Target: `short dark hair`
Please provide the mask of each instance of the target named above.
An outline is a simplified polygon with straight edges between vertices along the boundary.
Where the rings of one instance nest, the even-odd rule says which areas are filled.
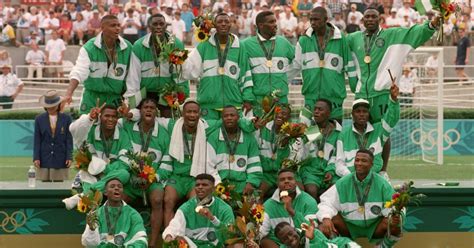
[[[101,113],[102,113],[107,109],[112,109],[110,110],[118,111],[116,107],[116,106],[108,104],[107,104],[102,108]]]
[[[316,7],[311,10],[311,13],[315,13],[320,14],[325,17],[327,18],[328,16],[327,10],[323,7],[322,7],[318,6],[320,7]]]
[[[236,107],[232,105],[227,105],[225,106],[224,106],[223,110],[226,109],[227,109],[231,108],[236,110],[237,112],[237,107]]]
[[[118,20],[118,17],[114,15],[112,15],[108,14],[110,15],[105,15],[101,20],[101,24],[102,24],[107,21],[112,20]]]
[[[114,180],[117,180],[118,181],[123,185],[122,181],[117,177],[115,177],[108,179],[105,183],[105,187],[106,189],[109,183],[110,182]]]
[[[374,155],[372,151],[368,149],[362,148],[363,149],[359,149],[356,153],[356,154],[361,153],[363,153],[368,154],[372,161],[374,160]]]
[[[291,170],[293,169],[286,168],[282,168],[284,169],[280,169],[278,172],[277,176],[278,176],[283,173],[287,172],[291,172],[294,176],[295,175],[295,171]]]
[[[152,19],[157,17],[165,19],[165,18],[161,13],[158,13],[154,14],[148,18],[147,22],[147,26],[151,26],[150,25]]]
[[[380,14],[380,12],[375,8],[371,6],[372,7],[369,7],[365,10],[363,14],[366,15],[364,14],[368,11],[376,11],[379,16]]]
[[[195,177],[195,180],[207,180],[211,181],[214,186],[215,181],[214,177],[212,175],[204,173],[200,174]]]
[[[148,97],[144,99],[138,104],[139,105],[135,108],[140,109],[141,109],[141,108],[145,103],[152,102],[155,106],[156,108],[158,105],[157,101],[153,98]]]
[[[273,15],[275,14],[271,11],[263,11],[258,14],[257,13],[256,20],[256,25],[258,26],[259,24],[264,22],[266,17],[269,16]]]
[[[219,12],[221,13],[216,14],[214,18],[214,23],[215,23],[218,17],[221,16],[226,16],[230,18],[230,17],[227,13],[223,12]]]
[[[287,226],[293,227],[290,225],[292,224],[288,224],[290,223],[283,221],[285,222],[281,222],[276,225],[274,229],[274,233],[276,237],[280,231],[281,232],[283,229],[284,228]]]
[[[332,112],[332,102],[330,100],[323,98],[321,98],[316,101],[318,102],[323,102],[327,104],[330,112],[331,110]]]
[[[196,104],[199,108],[200,110],[200,105],[197,101],[191,100],[187,101],[186,100],[184,104],[183,105],[183,112],[185,108],[188,104]]]

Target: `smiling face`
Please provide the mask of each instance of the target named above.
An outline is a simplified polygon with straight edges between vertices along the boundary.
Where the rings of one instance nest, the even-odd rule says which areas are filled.
[[[291,112],[288,108],[284,107],[282,107],[280,111],[280,112],[277,113],[275,117],[275,124],[276,126],[280,126],[282,125],[289,120],[291,116]]]
[[[214,192],[214,187],[213,183],[209,180],[205,179],[196,179],[195,186],[195,190],[197,197],[201,200],[210,195]]]
[[[360,176],[360,178],[365,178],[368,174],[369,173],[373,163],[372,159],[369,154],[361,152],[358,152],[356,155],[354,162],[355,171],[358,176]]]
[[[108,201],[110,201],[114,203],[120,202],[122,201],[123,187],[122,183],[118,180],[116,179],[112,179],[114,180],[109,181],[106,186],[105,196],[107,197]]]
[[[231,25],[230,18],[228,15],[220,15],[216,17],[215,22],[215,27],[219,35],[227,35],[229,34]]]
[[[295,229],[290,226],[291,225],[286,225],[277,233],[276,234],[277,238],[287,247],[292,248],[298,248],[300,243],[300,239],[298,234]]]
[[[106,130],[114,130],[116,125],[118,121],[118,114],[116,109],[106,108],[104,108],[100,116],[100,120],[102,128]]]
[[[294,173],[292,172],[286,171],[288,172],[283,172],[278,175],[278,187],[280,191],[285,191],[294,192],[296,188],[296,182]]]

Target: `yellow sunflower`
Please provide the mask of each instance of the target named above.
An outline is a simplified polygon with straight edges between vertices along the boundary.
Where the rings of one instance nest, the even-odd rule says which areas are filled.
[[[384,207],[387,208],[391,208],[392,204],[392,202],[390,201],[386,201]]]
[[[199,42],[203,42],[207,40],[209,38],[208,34],[207,34],[200,29],[199,28],[197,29],[196,30],[194,34],[195,35],[195,39]]]
[[[221,184],[217,185],[217,186],[215,190],[217,194],[218,193],[219,195],[224,194],[225,190],[225,187]]]
[[[86,212],[88,208],[88,206],[87,205],[83,203],[82,199],[81,199],[78,204],[77,206],[77,210],[82,213],[86,213]]]

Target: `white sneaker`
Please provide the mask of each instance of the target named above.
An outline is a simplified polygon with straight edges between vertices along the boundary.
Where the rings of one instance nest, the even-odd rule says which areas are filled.
[[[387,172],[385,171],[380,171],[379,174],[380,175],[390,184],[391,184],[391,182]]]
[[[63,199],[62,201],[65,205],[66,209],[70,210],[76,207],[79,202],[80,198],[79,193],[68,198]]]

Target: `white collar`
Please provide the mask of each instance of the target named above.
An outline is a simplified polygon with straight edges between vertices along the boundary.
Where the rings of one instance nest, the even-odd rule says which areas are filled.
[[[329,39],[341,39],[342,37],[342,33],[340,29],[336,26],[333,24],[328,22],[327,25],[328,26],[333,28],[334,32],[333,31],[333,36]],[[306,31],[305,35],[309,37],[311,37],[313,35],[313,31],[312,27],[309,27]]]
[[[99,122],[96,126],[94,136],[95,136],[95,140],[99,140],[99,141],[101,140],[100,133],[100,124]],[[120,132],[119,127],[118,129],[118,125],[116,125],[114,132],[114,134],[113,139],[115,140],[119,140]]]
[[[158,121],[157,117],[156,119],[155,117],[153,130],[152,132],[152,136],[157,137],[158,133],[159,126]],[[138,121],[134,123],[133,127],[133,131],[140,132],[139,123],[141,121]]]
[[[99,48],[102,49],[102,32],[96,36],[95,42],[94,40],[94,45]],[[118,36],[120,49],[123,50],[127,49],[128,46],[124,39],[120,36]]]
[[[368,133],[374,130],[374,129],[371,123],[369,122],[367,122],[367,126],[364,133],[363,134]],[[354,124],[353,122],[352,127],[353,132],[360,134],[362,133],[360,133],[358,132],[354,125]]]
[[[266,39],[262,36],[261,35],[258,31],[257,33],[257,36],[260,41],[268,41],[266,40],[268,39]],[[274,40],[276,39],[276,35],[274,36],[273,36],[269,39],[268,40]]]
[[[222,127],[220,130],[219,128],[219,140],[221,141],[225,141],[224,136],[222,131]],[[243,143],[243,132],[242,130],[238,130],[240,131],[239,142],[239,143]]]
[[[231,33],[229,34],[233,36],[233,41],[231,45],[231,48],[239,48],[240,46],[239,38],[234,34]],[[208,40],[211,45],[216,46],[215,40],[214,38],[217,32],[214,31],[211,35]]]

